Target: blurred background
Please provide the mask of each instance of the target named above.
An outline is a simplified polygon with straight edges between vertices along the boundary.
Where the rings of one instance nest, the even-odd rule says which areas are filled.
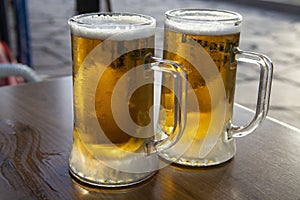
[[[239,12],[244,18],[242,28],[240,48],[244,50],[254,51],[268,55],[274,61],[274,75],[269,116],[294,126],[300,128],[300,0],[229,0],[225,1],[217,0],[119,0],[111,0],[111,7],[113,11],[124,12],[133,12],[146,14],[155,17],[158,22],[158,27],[163,28],[164,12],[170,9],[177,8],[205,8],[224,9]],[[67,20],[77,13],[75,0],[27,0],[27,5],[30,41],[31,53],[31,65],[41,77],[48,78],[53,78],[61,76],[68,76],[72,74],[71,50],[70,45],[70,35]],[[255,67],[240,65],[238,69],[236,96],[236,102],[254,110],[255,108],[259,72]],[[11,10],[8,15],[10,21],[9,26],[12,36],[14,33],[15,26],[13,22],[13,18]],[[104,11],[108,9],[106,1],[100,1],[99,7]],[[158,36],[157,44],[159,49],[162,45],[161,36]],[[11,51],[16,52],[15,42],[11,41]]]

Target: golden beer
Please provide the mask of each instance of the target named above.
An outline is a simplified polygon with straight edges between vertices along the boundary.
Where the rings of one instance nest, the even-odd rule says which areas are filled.
[[[91,184],[107,186],[121,185],[128,185],[142,180],[153,174],[152,170],[140,172],[138,168],[135,173],[131,173],[130,165],[140,158],[138,154],[146,152],[146,142],[148,135],[154,133],[145,133],[137,128],[129,133],[119,127],[117,121],[118,120],[125,124],[131,120],[138,126],[143,127],[148,126],[151,122],[149,110],[153,103],[153,84],[147,84],[139,86],[135,79],[143,78],[147,78],[147,71],[142,74],[135,70],[135,68],[144,64],[146,54],[150,53],[154,54],[154,34],[155,22],[152,18],[147,19],[148,25],[146,25],[142,16],[117,16],[97,15],[87,20],[99,20],[90,22],[96,24],[94,28],[91,28],[71,23],[71,30],[73,69],[74,123],[74,133],[73,146],[70,158],[70,170],[73,175],[83,181]],[[115,118],[112,108],[113,106],[118,107],[124,99],[119,99],[112,96],[118,82],[129,72],[136,73],[135,76],[128,76],[125,80],[125,84],[121,85],[122,95],[128,98],[127,110],[129,110],[129,116]],[[138,88],[133,93],[130,88],[134,87]],[[103,29],[97,29],[97,22],[100,28],[103,24]],[[149,128],[149,132],[154,130]]]
[[[180,43],[192,41],[193,43],[196,42],[202,46],[210,55],[217,66],[223,80],[226,93],[226,100],[227,110],[231,111],[233,106],[234,100],[235,82],[237,62],[235,60],[232,56],[233,48],[238,46],[239,37],[239,33],[229,35],[215,36],[208,36],[190,35],[176,32],[169,30],[165,30],[165,42],[166,48],[174,48],[169,45],[180,46]],[[201,110],[202,115],[199,113],[201,124],[199,128],[197,133],[196,138],[201,139],[205,136],[207,132],[207,128],[211,121],[210,113],[214,111],[211,106],[211,101],[208,87],[206,82],[212,80],[213,82],[213,76],[211,79],[207,80],[204,79],[196,68],[183,58],[180,55],[180,51],[183,51],[187,54],[193,54],[193,52],[188,52],[192,49],[178,49],[179,53],[177,55],[173,52],[164,51],[164,58],[170,60],[175,60],[182,65],[183,65],[188,73],[188,80],[197,97],[199,109]],[[232,112],[227,113],[227,122],[232,116]],[[171,96],[169,94],[165,92],[165,96]],[[168,99],[172,101],[172,97]],[[169,105],[171,103],[165,103]],[[166,99],[163,101],[167,101]]]
[[[149,53],[153,53],[153,48],[143,48],[146,46],[153,46],[154,40],[154,36],[126,41],[113,41],[105,40],[105,48],[110,49],[110,52],[104,50],[106,55],[101,55],[102,59],[112,60],[112,63],[108,66],[101,66],[101,62],[92,70],[97,70],[97,68],[105,68],[105,69],[100,79],[90,80],[98,82],[95,97],[95,109],[98,121],[104,132],[109,140],[109,143],[112,143],[120,147],[125,146],[136,146],[128,144],[132,137],[120,129],[116,123],[112,113],[111,104],[113,90],[121,77],[133,68],[144,64],[145,55]],[[134,92],[130,99],[128,107],[130,115],[134,122],[140,126],[144,126],[150,124],[149,109],[152,105],[152,85],[150,85],[141,86],[138,90]],[[86,79],[90,79],[94,77],[84,77],[82,74],[78,73],[80,67],[87,56],[96,46],[101,47],[102,40],[85,38],[72,35],[72,39],[73,49],[73,58],[74,62],[73,71],[73,81],[76,82]],[[87,117],[85,113],[93,112],[85,109],[81,98],[75,98],[81,95],[81,85],[79,84],[74,90],[74,103],[75,121],[82,121]],[[118,51],[125,51],[125,49],[137,49],[122,55],[115,60],[113,60]],[[124,90],[127,90],[126,85],[124,85]],[[84,52],[79,50],[84,49]],[[137,141],[141,139],[136,139]]]
[[[180,16],[172,21],[172,18],[165,21],[164,49],[163,54],[163,59],[173,60],[179,63],[184,67],[188,74],[189,90],[189,94],[194,94],[196,98],[196,103],[188,101],[187,110],[187,125],[182,137],[178,143],[172,149],[165,151],[161,155],[168,160],[185,165],[200,166],[213,165],[228,160],[235,152],[235,147],[231,141],[224,141],[224,132],[231,122],[233,113],[234,96],[237,64],[234,51],[239,44],[240,33],[238,28],[220,29],[220,24],[213,24],[210,26],[204,23],[204,28],[199,25],[195,25],[197,18],[197,14],[193,15],[191,10],[191,20],[187,17],[180,22]],[[173,97],[172,91],[164,90],[163,95],[163,100],[164,106],[170,111],[167,116],[172,116],[172,110],[168,105],[172,105]],[[214,64],[209,67],[206,65],[211,58]],[[182,147],[187,149],[182,155],[177,152],[182,152]],[[167,123],[165,129],[172,126],[172,123]],[[202,55],[198,54],[198,50],[205,51]],[[221,88],[217,78],[221,79]]]

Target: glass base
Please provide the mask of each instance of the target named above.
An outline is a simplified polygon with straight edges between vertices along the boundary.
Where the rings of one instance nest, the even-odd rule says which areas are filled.
[[[195,167],[202,167],[218,165],[228,161],[233,158],[236,152],[236,147],[235,140],[231,140],[227,142],[223,141],[222,137],[220,137],[215,145],[209,153],[203,157],[200,157],[200,147],[195,145],[191,145],[183,154],[180,154],[180,146],[177,144],[173,147],[168,150],[163,151],[159,153],[159,156],[165,160],[172,163],[180,165]]]
[[[230,160],[234,157],[234,154],[229,157],[228,157],[225,159],[220,160],[218,159],[206,159],[188,158],[182,157],[178,158],[174,157],[171,157],[167,154],[161,154],[163,153],[159,154],[160,157],[168,162],[174,163],[174,164],[186,166],[193,167],[202,167],[213,166],[221,164],[226,162]]]
[[[97,180],[90,177],[86,177],[83,175],[79,175],[70,165],[69,170],[70,174],[76,179],[85,184],[98,187],[107,187],[109,188],[124,187],[133,185],[138,184],[145,181],[149,179],[156,174],[156,171],[150,172],[146,174],[147,173],[139,174],[132,174],[130,175],[135,177],[135,179],[108,179],[110,178],[97,179]]]

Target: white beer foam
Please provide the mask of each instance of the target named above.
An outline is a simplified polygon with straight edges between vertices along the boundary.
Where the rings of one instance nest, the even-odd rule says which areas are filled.
[[[171,20],[166,20],[165,23],[167,29],[182,33],[194,35],[223,35],[232,34],[240,32],[240,26],[230,27],[227,26],[221,23],[208,24],[202,23],[186,23],[170,21]]]
[[[211,15],[212,11],[207,11],[208,15],[197,15],[198,10],[194,10],[195,15],[190,14],[194,11],[189,11],[189,15],[176,16],[176,9],[174,17],[169,13],[171,15],[170,19],[166,16],[165,23],[165,27],[171,30],[182,33],[196,35],[224,35],[236,33],[240,32],[241,28],[241,21],[242,17],[240,16],[239,20],[235,21],[225,20],[231,18],[233,14],[227,13],[220,13],[216,11]],[[223,21],[219,19],[224,19]],[[200,13],[204,14],[205,12]]]
[[[126,15],[115,15],[97,14],[93,14],[95,15],[78,16],[70,19],[69,22],[72,34],[81,37],[92,39],[96,39],[103,40],[107,39],[116,40],[130,40],[152,36],[155,34],[156,21],[154,18],[136,15],[132,16]]]

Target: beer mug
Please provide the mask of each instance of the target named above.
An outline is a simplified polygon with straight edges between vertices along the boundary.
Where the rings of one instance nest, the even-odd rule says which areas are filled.
[[[156,152],[171,147],[179,138],[185,123],[185,94],[187,79],[185,71],[177,64],[170,61],[164,61],[154,57],[154,37],[156,25],[156,20],[149,16],[127,13],[91,13],[75,16],[69,20],[71,35],[73,67],[73,90],[74,130],[73,143],[69,161],[70,173],[82,182],[95,186],[114,187],[131,185],[142,181],[152,176],[160,166],[158,156]],[[162,83],[160,77],[170,76],[174,85],[170,90],[176,93],[174,108],[177,112],[173,115],[175,131],[169,132],[167,136],[158,131],[158,114],[163,111],[160,107]]]
[[[219,10],[195,9],[176,9],[165,12],[165,25],[163,58],[176,61],[184,67],[188,74],[188,101],[186,110],[187,114],[187,118],[186,127],[180,140],[174,146],[167,150],[160,152],[160,156],[169,161],[179,164],[189,166],[210,166],[219,164],[229,160],[235,155],[236,151],[235,139],[246,135],[254,131],[266,117],[268,109],[272,77],[272,63],[268,57],[257,53],[243,51],[238,48],[239,44],[242,16],[234,12]],[[233,117],[234,98],[237,64],[238,61],[253,64],[260,69],[260,76],[256,112],[255,116],[250,123],[243,126],[234,125],[232,121]],[[162,91],[164,106],[167,107],[172,104],[172,91],[166,90]],[[166,123],[165,129],[172,127],[171,123]]]

